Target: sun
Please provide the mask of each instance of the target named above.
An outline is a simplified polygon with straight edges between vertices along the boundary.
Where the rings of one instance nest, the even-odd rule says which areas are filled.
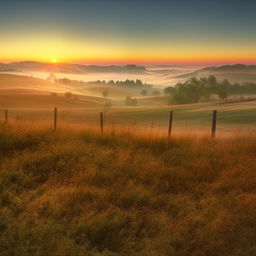
[[[56,63],[57,61],[54,57],[51,61],[52,63]]]

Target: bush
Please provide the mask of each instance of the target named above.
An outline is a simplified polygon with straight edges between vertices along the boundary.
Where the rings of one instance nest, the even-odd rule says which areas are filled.
[[[106,90],[103,90],[102,95],[103,97],[107,97],[109,94],[110,93]]]
[[[137,106],[137,102],[138,104],[137,99],[134,99],[129,96],[127,96],[125,101],[125,105],[130,106]]]
[[[222,100],[226,100],[228,97],[228,92],[223,90],[218,92],[218,97]]]

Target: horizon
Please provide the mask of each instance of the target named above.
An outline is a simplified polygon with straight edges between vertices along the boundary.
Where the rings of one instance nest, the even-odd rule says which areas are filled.
[[[66,65],[74,65],[95,66],[127,66],[132,65],[144,67],[155,66],[160,66],[187,67],[203,67],[201,68],[208,67],[212,67],[231,66],[235,66],[239,65],[246,66],[255,66],[256,64],[256,63],[241,63],[237,62],[231,63],[222,63],[209,65],[203,64],[184,64],[164,63],[155,64],[153,63],[85,63],[65,62],[61,62],[57,60],[54,62],[51,60],[47,61],[29,60],[16,60],[18,61],[7,62],[1,61],[0,64],[4,64],[25,63],[39,63],[44,64],[59,65],[57,64]]]
[[[253,11],[256,6],[255,2],[249,1],[245,4],[240,0],[236,0],[231,3],[224,3],[219,0],[214,2],[210,1],[194,0],[189,2],[176,0],[168,1],[139,0],[130,2],[113,0],[104,1],[98,0],[94,1],[90,0],[84,1],[79,0],[71,1],[66,0],[37,2],[29,0],[18,1],[12,0],[1,4],[0,17],[1,49],[0,62],[15,62],[27,60],[42,62],[50,62],[54,57],[61,63],[66,63],[90,65],[117,65],[131,63],[139,65],[195,65],[210,66],[240,63],[247,64],[256,64],[256,58],[254,25],[256,21]]]

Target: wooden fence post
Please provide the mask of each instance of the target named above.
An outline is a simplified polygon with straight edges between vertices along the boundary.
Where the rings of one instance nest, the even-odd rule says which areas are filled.
[[[9,110],[5,109],[5,124],[9,123],[8,122],[8,111]]]
[[[100,126],[101,134],[103,134],[103,124],[104,126],[103,121],[103,112],[100,112]]]
[[[217,110],[213,110],[212,115],[212,127],[211,138],[215,138],[216,132],[217,117]]]
[[[168,138],[170,138],[172,131],[173,116],[173,111],[170,111],[169,118],[168,134]]]
[[[57,128],[57,107],[55,107],[54,110],[54,132]]]

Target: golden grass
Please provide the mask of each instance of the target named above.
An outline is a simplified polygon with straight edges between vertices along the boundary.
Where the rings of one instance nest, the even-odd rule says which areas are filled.
[[[256,223],[256,162],[254,161],[256,152],[256,137],[246,133],[239,136],[223,136],[212,141],[208,136],[181,134],[174,136],[168,141],[165,134],[156,134],[148,130],[135,130],[131,127],[115,127],[115,130],[108,128],[102,136],[97,127],[72,124],[60,127],[55,133],[49,124],[45,123],[30,125],[24,123],[7,125],[1,125],[0,134],[0,255],[147,255],[215,256],[224,255],[255,255]]]

